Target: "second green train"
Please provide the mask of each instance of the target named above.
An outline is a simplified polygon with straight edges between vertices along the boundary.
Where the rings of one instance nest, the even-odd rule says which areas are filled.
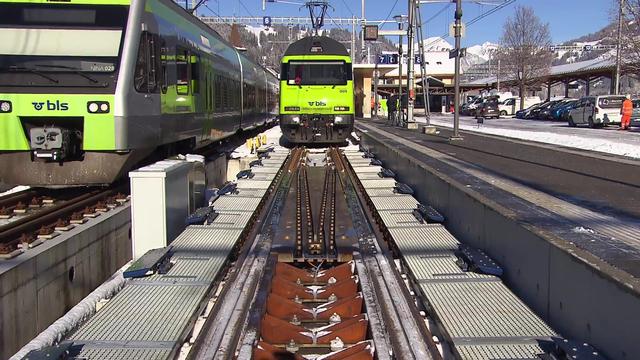
[[[324,36],[311,36],[292,43],[287,49],[281,61],[280,92],[280,123],[283,135],[289,142],[296,144],[309,144],[313,143],[324,144],[343,143],[352,131],[354,122],[354,95],[352,61],[347,50],[340,42]]]

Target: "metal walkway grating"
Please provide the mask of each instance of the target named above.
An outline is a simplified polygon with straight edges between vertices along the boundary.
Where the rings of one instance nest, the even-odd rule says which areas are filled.
[[[454,343],[463,339],[467,342],[472,342],[474,338],[502,338],[503,342],[514,342],[514,338],[524,338],[549,337],[556,334],[500,281],[493,282],[447,282],[421,283],[420,287],[428,302],[446,329]]]
[[[75,342],[97,341],[102,342],[176,342],[192,317],[195,309],[199,306],[207,290],[207,286],[198,285],[194,286],[154,285],[140,285],[132,283],[127,286],[101,310],[96,313],[94,317],[70,337]]]
[[[387,210],[403,210],[411,212],[417,208],[418,201],[414,197],[410,195],[405,195],[397,194],[393,196],[386,196],[372,197],[371,201],[375,207],[378,211]]]

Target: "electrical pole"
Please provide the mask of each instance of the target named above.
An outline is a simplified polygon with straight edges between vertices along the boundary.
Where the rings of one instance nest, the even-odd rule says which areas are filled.
[[[365,44],[365,36],[364,31],[366,22],[365,17],[365,0],[362,0],[361,3],[361,38],[360,36],[361,42],[361,59],[363,59],[364,58],[366,49]]]
[[[353,16],[352,20],[351,44],[351,55],[352,65],[356,63],[355,51],[356,53],[356,42],[355,38],[356,24],[356,20],[355,16]]]
[[[408,54],[407,75],[408,79],[407,84],[407,128],[412,129],[417,128],[413,118],[414,98],[414,43],[413,45],[414,37],[415,11],[415,0],[408,0],[408,27],[407,31],[408,45]]]
[[[450,138],[450,140],[461,140],[462,138],[459,134],[459,114],[460,82],[460,69],[461,35],[461,30],[462,22],[461,24],[462,12],[462,0],[456,0],[455,22],[454,26],[455,36],[455,68],[454,101],[454,119],[453,134]]]
[[[617,95],[620,93],[620,82],[621,60],[621,42],[622,28],[623,14],[624,0],[619,0],[618,26],[617,33],[616,59],[616,70],[615,77],[614,94]]]
[[[374,118],[378,118],[379,100],[377,94],[379,77],[378,62],[376,58],[376,62],[374,70],[374,95]]]
[[[398,77],[399,81],[398,96],[398,111],[401,111],[402,99],[402,64],[403,52],[402,35],[400,35],[399,38],[398,55],[399,53],[398,60],[398,68],[399,72]],[[399,22],[398,26],[399,30],[403,30],[403,26],[402,22]]]
[[[501,63],[501,59],[498,59],[497,70],[497,76],[496,74],[497,82],[497,91],[500,92],[500,79]]]

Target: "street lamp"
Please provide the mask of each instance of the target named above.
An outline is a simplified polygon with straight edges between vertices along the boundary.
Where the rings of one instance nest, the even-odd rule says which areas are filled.
[[[401,104],[402,92],[402,64],[403,52],[402,35],[399,35],[398,56],[398,70],[399,72],[398,77],[399,81],[398,88],[398,107],[396,111],[400,111],[401,116],[403,114],[401,108],[402,102]],[[407,15],[396,15],[392,18],[398,23],[398,30],[403,30],[403,26],[408,17]]]

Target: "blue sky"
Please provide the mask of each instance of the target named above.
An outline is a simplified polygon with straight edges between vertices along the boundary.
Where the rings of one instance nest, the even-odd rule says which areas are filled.
[[[542,21],[550,24],[553,43],[558,43],[596,31],[609,24],[614,0],[516,0],[514,3],[490,15],[468,27],[466,36],[463,40],[463,47],[482,43],[486,41],[498,42],[505,19],[511,15],[518,4],[532,6]],[[269,3],[265,12],[262,8],[262,0],[207,0],[208,9],[202,7],[204,14],[218,13],[222,16],[277,16],[308,16],[307,12],[299,9],[299,5],[280,3]],[[447,32],[448,23],[452,21],[455,4],[441,3],[422,5],[422,16],[424,21],[442,11],[439,15],[425,25],[426,36],[440,36]],[[408,0],[399,0],[392,11],[395,0],[365,0],[366,19],[384,20],[391,11],[391,17],[396,14],[406,14]],[[361,16],[361,0],[330,0],[330,4],[336,9],[328,14],[333,18],[342,17]],[[488,5],[478,5],[471,2],[463,2],[463,20],[468,21],[493,8]],[[300,3],[305,0],[280,0]],[[446,39],[452,43],[451,38]],[[387,26],[390,30],[392,25]]]

